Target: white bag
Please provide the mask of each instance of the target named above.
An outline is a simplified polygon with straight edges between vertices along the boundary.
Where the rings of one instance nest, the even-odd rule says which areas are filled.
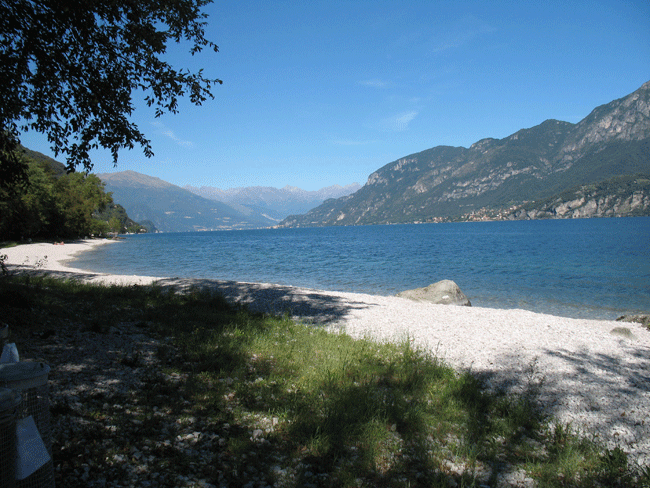
[[[19,355],[15,343],[9,343],[4,345],[2,353],[0,357],[0,363],[15,363],[19,362]]]
[[[50,456],[31,415],[27,417],[16,421],[17,450],[16,465],[16,479],[21,480],[27,478],[50,460]]]

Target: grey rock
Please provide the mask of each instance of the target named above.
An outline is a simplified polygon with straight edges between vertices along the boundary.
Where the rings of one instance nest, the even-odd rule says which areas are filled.
[[[610,331],[612,334],[620,336],[629,339],[634,339],[636,338],[630,329],[626,327],[616,327]]]
[[[471,306],[471,302],[454,281],[448,280],[442,280],[426,287],[403,291],[397,294],[397,296],[417,301],[424,301],[439,304],[443,304],[463,306]]]

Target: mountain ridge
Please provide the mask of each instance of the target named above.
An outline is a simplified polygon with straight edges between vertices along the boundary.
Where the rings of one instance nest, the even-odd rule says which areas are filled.
[[[306,211],[321,203],[323,199],[318,200],[319,195],[338,194],[352,191],[359,186],[354,184],[345,186],[336,185],[311,192],[293,187],[291,191],[285,191],[270,187],[248,187],[226,190],[209,187],[201,187],[207,189],[206,194],[226,194],[230,191],[233,195],[225,201],[214,198],[208,198],[189,190],[187,186],[183,188],[158,178],[131,170],[99,174],[98,177],[104,182],[107,192],[111,192],[115,201],[121,204],[134,219],[143,222],[151,222],[159,232],[176,232],[264,228],[274,226],[289,214],[283,206],[282,201],[287,208],[307,207]],[[265,199],[260,197],[260,188],[272,197]]]
[[[122,205],[135,221],[150,221],[160,232],[177,232],[243,229],[265,227],[274,222],[253,214],[246,215],[223,203],[203,198],[161,179],[133,171],[128,170],[122,172],[98,174],[98,176],[105,184],[105,189],[113,194],[113,199]]]
[[[121,172],[109,173],[103,173],[98,175],[102,180],[114,184],[119,183],[125,186],[134,187],[149,187],[168,188],[176,186],[157,177],[151,176],[131,170],[126,170]]]
[[[233,205],[242,205],[256,210],[260,212],[267,212],[279,222],[291,214],[304,213],[319,205],[329,198],[336,198],[350,194],[362,187],[357,182],[345,186],[333,185],[312,191],[305,190],[288,185],[280,189],[266,186],[241,187],[224,190],[218,188],[205,186],[195,187],[186,184],[183,188],[203,197]]]
[[[292,215],[280,223],[280,227],[401,223],[452,220],[482,208],[502,208],[527,201],[544,199],[579,185],[599,182],[617,176],[648,173],[650,168],[650,81],[631,94],[598,107],[576,124],[553,119],[546,120],[536,126],[518,131],[502,139],[484,138],[468,147],[438,146],[409,155],[387,164],[371,174],[366,184],[353,195],[327,202],[304,215]]]

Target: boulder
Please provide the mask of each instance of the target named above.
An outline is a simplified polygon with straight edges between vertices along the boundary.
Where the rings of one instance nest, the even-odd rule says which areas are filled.
[[[460,289],[456,283],[450,280],[443,280],[426,287],[403,291],[397,294],[398,297],[408,298],[417,301],[424,301],[439,304],[446,304],[462,306],[471,306],[470,301]]]
[[[636,338],[630,329],[625,327],[616,327],[610,331],[612,334],[620,336],[629,339],[636,339]]]

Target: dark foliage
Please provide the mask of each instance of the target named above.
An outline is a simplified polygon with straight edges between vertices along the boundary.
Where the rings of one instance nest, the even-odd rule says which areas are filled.
[[[61,164],[46,159],[33,160],[24,153],[20,157],[26,169],[26,178],[25,185],[12,187],[11,191],[0,186],[0,241],[33,239],[48,240],[82,237],[93,235],[105,235],[112,232],[140,232],[141,226],[129,219],[122,207],[113,203],[111,194],[104,191],[104,184],[96,175],[80,173],[63,174],[59,172]]]
[[[109,149],[116,163],[119,150],[140,145],[149,158],[153,153],[150,143],[129,117],[134,109],[133,93],[141,90],[148,106],[153,107],[157,117],[166,112],[177,113],[179,98],[187,95],[192,103],[199,105],[211,96],[211,86],[221,80],[205,78],[200,70],[196,73],[171,67],[163,58],[169,43],[188,43],[191,55],[207,48],[217,52],[218,47],[204,37],[205,15],[200,10],[212,0],[172,0],[117,2],[106,0],[91,2],[80,0],[14,0],[0,2],[0,84],[3,88],[0,103],[0,186],[11,187],[27,179],[27,169],[16,154],[21,133],[31,129],[46,134],[54,152],[66,155],[68,171],[80,165],[88,170],[92,167],[89,152],[99,147]]]

